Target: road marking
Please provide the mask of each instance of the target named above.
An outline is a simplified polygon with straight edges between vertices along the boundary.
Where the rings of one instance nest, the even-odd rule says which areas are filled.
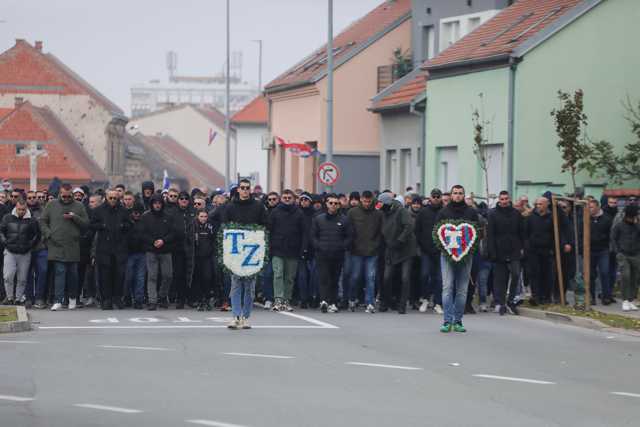
[[[423,368],[415,367],[402,366],[383,364],[372,363],[356,362],[347,362],[344,364],[351,365],[361,366],[376,367],[393,369],[408,370],[423,370]]]
[[[293,359],[296,357],[292,356],[273,355],[263,354],[241,353],[230,352],[228,353],[223,353],[221,354],[233,356],[254,357],[263,358],[284,359]]]
[[[38,341],[17,341],[7,340],[0,340],[0,343],[5,343],[24,344],[37,344],[40,342]]]
[[[99,345],[97,346],[101,348],[112,349],[122,349],[139,350],[160,351],[171,351],[175,350],[171,348],[151,347],[129,346],[107,345]]]
[[[185,420],[185,422],[195,424],[206,426],[215,427],[246,427],[240,425],[221,422],[216,421],[204,420]]]
[[[321,327],[325,329],[339,329],[339,327],[319,320],[310,317],[292,313],[288,312],[279,312],[279,315],[280,314],[291,317],[308,322]]]
[[[640,394],[624,392],[610,392],[610,394],[615,395],[621,396],[632,397],[640,398]]]
[[[486,374],[474,374],[473,376],[475,377],[489,379],[503,380],[507,381],[520,382],[535,384],[550,385],[557,384],[554,382],[544,381],[531,379],[512,377],[499,376]]]
[[[32,401],[35,400],[34,398],[5,395],[0,395],[0,400],[5,400],[9,401],[22,402]]]
[[[108,329],[227,329],[227,326],[221,325],[166,325],[148,326],[140,325],[138,326],[41,326],[37,328],[40,330],[85,330]],[[321,326],[300,325],[252,325],[252,329],[328,329],[339,328],[330,324],[328,327]]]
[[[135,409],[131,409],[119,407],[108,406],[96,404],[75,404],[72,406],[83,408],[101,410],[114,412],[131,414],[136,413],[142,413],[143,411]]]

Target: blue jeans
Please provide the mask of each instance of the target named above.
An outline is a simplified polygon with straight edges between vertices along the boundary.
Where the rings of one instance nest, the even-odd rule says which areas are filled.
[[[457,263],[449,260],[443,255],[441,255],[441,266],[443,281],[443,293],[444,323],[454,323],[461,322],[463,316],[466,303],[467,293],[472,263],[472,257],[469,256]]]
[[[597,271],[597,276],[600,280],[601,288],[602,298],[608,298],[612,296],[612,285],[610,281],[610,255],[608,249],[601,251],[591,253],[591,285],[592,296],[595,296],[595,289],[596,269]]]
[[[31,264],[28,278],[28,282],[25,293],[28,300],[34,300],[44,301],[47,286],[48,252],[47,248],[31,252]]]
[[[298,294],[301,301],[308,302],[313,298],[318,296],[318,279],[315,259],[309,259],[307,260],[302,260],[298,263],[298,267],[296,280],[298,289]]]
[[[251,314],[254,296],[255,294],[255,277],[251,278],[245,278],[231,274],[231,286],[230,295],[233,317],[241,317],[249,318]]]
[[[377,256],[360,256],[352,255],[350,268],[351,272],[349,299],[351,301],[355,301],[358,293],[357,285],[361,277],[364,265],[365,273],[365,279],[366,283],[365,292],[365,303],[368,305],[375,305],[375,289],[377,266]]]
[[[428,299],[432,295],[434,296],[434,304],[442,305],[442,275],[440,265],[440,254],[421,254],[421,269],[420,278],[422,286],[421,292],[421,296]]]
[[[273,267],[270,259],[269,262],[265,264],[264,268],[261,274],[262,284],[262,295],[265,301],[274,301],[273,276]]]
[[[474,256],[472,270],[476,270],[475,273],[476,274],[475,281],[478,287],[479,299],[482,304],[486,303],[488,290],[488,282],[491,271],[493,266],[491,262],[484,258],[478,253],[476,253],[476,256]]]
[[[68,262],[54,261],[54,275],[55,297],[55,303],[63,303],[65,295],[65,287],[67,292],[67,296],[71,299],[75,299],[77,297],[78,289],[78,268],[77,270],[78,263],[74,262]]]
[[[125,290],[128,290],[129,295],[131,295],[136,303],[143,303],[144,300],[146,265],[146,253],[133,253],[128,255],[125,274]]]

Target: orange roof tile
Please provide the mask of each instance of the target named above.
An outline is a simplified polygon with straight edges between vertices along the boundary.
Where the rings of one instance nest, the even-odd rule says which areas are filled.
[[[268,104],[266,99],[263,95],[259,95],[241,110],[239,111],[231,118],[231,122],[237,124],[267,124],[268,120]]]
[[[386,0],[363,17],[352,24],[333,39],[334,55],[334,60],[338,66],[341,61],[349,59],[367,46],[369,42],[374,40],[399,24],[410,18],[411,14],[411,0]],[[265,92],[273,92],[297,85],[311,83],[316,75],[323,76],[326,71],[326,45],[325,45],[269,83],[265,88]]]
[[[379,99],[374,101],[371,108],[372,111],[377,111],[409,106],[414,99],[426,90],[426,72],[418,71],[416,75],[412,78],[407,79],[407,81],[398,81],[391,86],[388,94]]]
[[[505,9],[476,29],[426,63],[423,67],[429,70],[449,66],[468,61],[495,58],[508,55],[530,38],[552,24],[583,0],[519,0],[509,7]]]

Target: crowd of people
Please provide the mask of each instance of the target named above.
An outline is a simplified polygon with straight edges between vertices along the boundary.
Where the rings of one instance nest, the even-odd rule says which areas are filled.
[[[388,191],[341,194],[311,194],[302,190],[263,193],[261,188],[244,179],[226,192],[221,189],[208,196],[201,191],[156,190],[152,182],[144,182],[139,194],[120,185],[90,193],[88,186],[73,188],[68,184],[42,191],[0,190],[0,241],[4,286],[0,288],[3,303],[56,311],[98,305],[104,310],[128,308],[153,310],[191,307],[201,311],[215,310],[232,311],[231,329],[248,329],[254,298],[267,310],[290,311],[297,307],[319,309],[322,313],[363,310],[369,313],[397,310],[401,315],[412,309],[444,315],[441,332],[464,332],[463,315],[476,310],[518,315],[518,305],[528,296],[531,305],[559,302],[555,260],[555,242],[550,192],[535,200],[533,208],[525,195],[514,201],[506,190],[500,193],[494,208],[475,201],[459,184],[445,192],[434,188],[426,198],[409,191],[403,196]],[[615,304],[614,285],[620,283],[623,311],[635,310],[640,276],[640,227],[636,200],[630,197],[621,208],[614,197],[587,200],[591,223],[590,241],[592,304]],[[223,269],[217,257],[217,233],[223,223],[263,226],[269,233],[269,256],[259,277],[240,277]],[[559,229],[562,274],[569,290],[581,262],[576,263],[576,251],[582,256],[582,237],[574,238],[573,228],[582,229],[582,215],[574,215],[570,201],[560,202]],[[477,250],[460,261],[451,260],[434,239],[434,226],[451,221],[474,223],[478,231]],[[480,305],[472,305],[477,292]]]

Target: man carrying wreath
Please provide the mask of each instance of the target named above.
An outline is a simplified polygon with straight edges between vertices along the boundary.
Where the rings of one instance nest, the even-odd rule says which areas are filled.
[[[440,210],[436,218],[436,224],[434,228],[434,239],[441,251],[441,266],[443,285],[442,297],[444,309],[444,322],[440,330],[444,333],[449,333],[452,329],[457,332],[466,332],[462,322],[466,301],[472,263],[472,252],[476,243],[478,230],[476,225],[479,219],[476,211],[465,203],[465,189],[460,185],[454,185],[451,190],[451,200],[447,206]]]
[[[267,217],[265,206],[259,201],[254,199],[251,194],[251,186],[250,181],[246,179],[242,179],[237,188],[237,193],[230,203],[225,206],[221,216],[223,224],[227,223],[231,223],[243,225],[254,225],[265,226]],[[231,329],[249,329],[250,327],[248,320],[250,316],[255,294],[255,276],[245,277],[230,273],[231,281],[230,297],[233,315],[233,319],[228,326]]]

